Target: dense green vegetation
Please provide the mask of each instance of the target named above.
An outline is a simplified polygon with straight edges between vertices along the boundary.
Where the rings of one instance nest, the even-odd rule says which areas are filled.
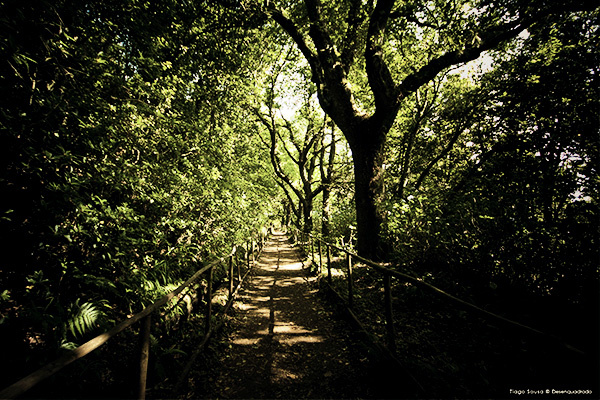
[[[482,76],[477,86],[455,75],[442,85],[436,82],[413,99],[419,116],[402,125],[389,151],[392,162],[391,195],[387,206],[394,217],[388,219],[388,229],[398,257],[421,267],[445,270],[462,269],[480,274],[494,286],[501,283],[545,295],[554,294],[577,302],[587,295],[594,301],[598,269],[598,215],[595,201],[598,193],[597,167],[598,163],[597,69],[593,49],[596,44],[594,21],[583,17],[560,17],[516,43],[505,53],[496,54],[497,67]],[[419,148],[408,160],[404,159],[408,140]],[[432,132],[444,132],[439,137]]]
[[[593,2],[577,1],[290,1],[9,1],[0,2],[0,235],[3,260],[0,264],[0,324],[3,359],[2,387],[106,329],[181,283],[201,265],[272,223],[290,224],[354,246],[365,256],[393,261],[407,272],[431,280],[451,292],[511,314],[525,301],[538,316],[575,317],[585,321],[583,337],[562,331],[592,353],[597,352],[599,244],[599,127],[598,10]]]
[[[235,98],[242,95],[247,72],[235,59],[243,30],[218,9],[166,2],[159,10],[149,3],[132,3],[123,10],[119,2],[44,2],[20,3],[10,1],[2,5],[2,181],[2,290],[3,353],[10,361],[2,386],[21,376],[31,362],[50,361],[60,349],[71,348],[138,310],[189,277],[204,261],[228,251],[266,225],[278,201],[273,182],[264,172],[269,163],[245,124]],[[229,23],[216,32],[212,25],[221,18]]]

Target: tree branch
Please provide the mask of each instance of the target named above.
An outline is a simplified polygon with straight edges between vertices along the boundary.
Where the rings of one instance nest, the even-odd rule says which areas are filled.
[[[358,48],[358,33],[365,20],[365,14],[361,6],[361,2],[357,1],[352,1],[350,4],[350,8],[347,15],[346,23],[347,25],[341,52],[342,67],[347,75],[353,62]]]
[[[340,125],[348,126],[356,122],[357,117],[361,118],[358,111],[354,106],[352,94],[347,81],[347,74],[341,58],[336,52],[333,42],[322,21],[320,0],[305,0],[305,4],[310,23],[309,34],[317,50],[313,58],[315,66],[312,71],[313,80],[316,84],[320,103],[324,111]],[[318,79],[314,77],[315,72],[319,74]]]
[[[293,144],[298,154],[302,154],[302,150],[296,139],[292,125],[282,114],[281,117],[284,121],[285,122],[284,126],[289,133],[291,143]],[[296,164],[300,164],[300,160],[296,160],[295,158],[290,156],[294,161]]]
[[[293,213],[298,220],[301,218],[301,211],[299,207],[296,207],[291,195],[285,185],[281,181],[277,180],[276,179],[277,184],[281,187],[289,202]],[[299,201],[301,201],[300,198]]]
[[[255,133],[256,135],[260,140],[266,150],[270,150],[270,144],[264,139],[260,133],[261,132],[256,131]],[[256,122],[260,122],[262,121],[258,121]]]
[[[334,162],[335,154],[335,125],[332,121],[331,130],[331,141],[329,145],[325,146],[325,134],[322,135],[321,140],[321,147],[318,153],[320,162],[319,167],[321,178],[323,185],[330,185],[332,178]],[[325,151],[328,147],[330,148],[327,163],[326,165],[325,161]]]
[[[379,0],[376,5],[371,16],[367,33],[367,40],[365,52],[365,67],[369,84],[374,96],[376,109],[392,109],[396,107],[398,102],[398,97],[396,93],[396,86],[391,73],[383,57],[383,51],[382,47],[385,37],[385,29],[394,4],[394,0]]]
[[[411,22],[421,27],[426,27],[434,29],[439,29],[440,27],[434,24],[426,22],[420,21],[415,15],[415,11],[416,7],[413,5],[404,5],[394,11],[390,15],[390,19],[404,18],[406,21]]]
[[[277,132],[277,137],[281,140],[282,144],[283,147],[288,156],[291,158],[294,163],[298,164],[299,162],[293,155],[286,145],[284,140],[279,131],[280,130],[276,130]],[[296,146],[292,138],[291,140],[294,145]]]
[[[464,125],[460,125],[460,126],[456,128],[454,134],[444,149],[432,160],[429,163],[419,176],[416,182],[415,187],[416,190],[419,190],[422,183],[425,178],[430,172],[437,163],[440,160],[452,149],[460,136],[464,132],[466,128]]]
[[[281,181],[285,182],[299,199],[303,199],[302,193],[294,186],[291,180],[280,168],[281,162],[278,157],[276,153],[276,128],[272,126],[269,122],[258,110],[254,110],[259,120],[267,129],[270,134],[270,138],[271,142],[270,147],[270,159],[276,175]]]
[[[324,188],[323,184],[321,184],[311,192],[311,194],[313,198],[323,191],[324,189]]]
[[[273,6],[267,8],[266,13],[278,24],[284,29],[296,44],[308,63],[311,69],[313,82],[319,87],[323,80],[323,73],[318,58],[308,46],[303,36],[296,26],[293,21],[288,18],[279,10]]]
[[[327,65],[326,64],[327,69],[332,67],[331,63],[333,58],[335,58],[335,53],[334,46],[331,40],[330,36],[322,22],[321,13],[321,0],[305,0],[305,4],[310,23],[309,34],[313,41],[317,50],[317,57],[322,61],[326,61]]]
[[[438,57],[433,59],[417,71],[407,76],[397,88],[396,92],[398,97],[396,101],[400,100],[406,96],[431,80],[441,71],[453,65],[464,63],[477,59],[483,52],[492,49],[501,43],[515,37],[521,32],[547,16],[555,12],[562,10],[554,5],[532,15],[524,16],[516,21],[508,22],[500,26],[493,26],[475,36],[478,40],[475,41],[461,50],[450,51]],[[573,5],[572,8],[578,8]]]

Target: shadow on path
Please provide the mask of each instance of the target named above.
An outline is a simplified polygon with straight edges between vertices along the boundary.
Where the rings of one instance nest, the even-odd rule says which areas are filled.
[[[349,334],[350,326],[336,318],[322,305],[313,277],[303,270],[298,250],[292,247],[284,234],[275,234],[271,238],[255,268],[253,279],[246,285],[236,306],[235,319],[232,323],[234,332],[229,338],[229,350],[222,355],[218,377],[208,386],[211,393],[204,393],[200,397],[219,398],[362,398],[377,397],[372,391],[369,375],[370,365],[364,351],[357,351],[360,347]]]

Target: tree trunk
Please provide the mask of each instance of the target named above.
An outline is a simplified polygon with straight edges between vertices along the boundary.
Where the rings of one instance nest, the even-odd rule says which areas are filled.
[[[289,202],[290,201],[286,199],[283,203],[282,225],[286,227],[289,226],[291,219],[291,212],[292,214],[291,206]]]
[[[384,216],[378,205],[383,194],[383,186],[384,182],[383,169],[385,141],[388,130],[384,124],[375,124],[368,120],[356,127],[356,131],[346,134],[352,151],[355,177],[355,194],[357,225],[357,251],[360,256],[376,261],[383,260],[387,254],[387,248],[381,237],[381,233]]]
[[[298,212],[296,216],[295,224],[298,229],[304,231],[303,226],[303,216],[304,214],[303,207],[304,209],[302,199],[298,199]]]
[[[313,203],[312,198],[305,198],[303,202],[303,232],[307,234],[312,233],[313,224],[312,217],[312,213]]]
[[[330,207],[329,200],[331,191],[328,183],[324,188],[322,194],[322,218],[321,233],[324,239],[325,240],[329,240],[330,230]]]
[[[331,125],[331,142],[329,145],[329,152],[327,162],[325,160],[325,153],[326,149],[325,142],[325,135],[322,135],[320,161],[320,171],[323,190],[322,193],[322,222],[321,229],[322,237],[327,241],[329,241],[330,231],[330,204],[331,188],[333,173],[336,150],[335,124],[332,120]]]

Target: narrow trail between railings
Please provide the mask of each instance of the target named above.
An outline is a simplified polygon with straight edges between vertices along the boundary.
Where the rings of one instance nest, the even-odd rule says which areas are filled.
[[[377,398],[385,396],[381,391],[381,364],[367,356],[368,350],[355,336],[349,324],[333,314],[317,290],[316,279],[303,268],[299,250],[288,243],[287,235],[275,233],[269,240],[248,284],[244,287],[236,304],[233,318],[229,324],[231,333],[228,337],[223,350],[219,350],[218,372],[213,374],[203,386],[198,378],[202,371],[196,371],[196,382],[191,374],[192,383],[188,398],[252,398],[256,399],[293,398]]]

